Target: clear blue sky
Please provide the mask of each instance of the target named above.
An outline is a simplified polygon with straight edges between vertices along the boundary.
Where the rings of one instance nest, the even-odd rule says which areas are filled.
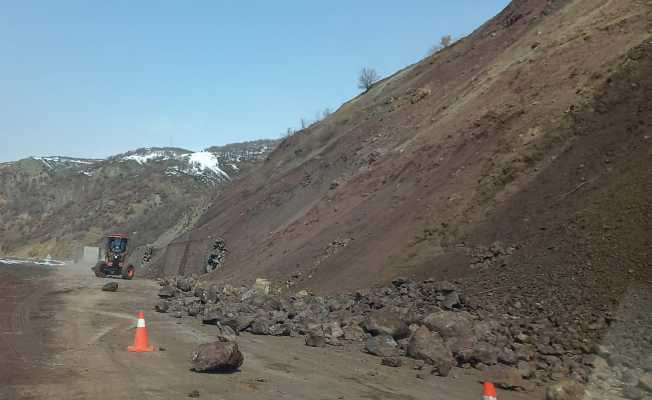
[[[326,107],[334,109],[357,93],[356,76],[362,66],[373,66],[383,77],[422,58],[442,34],[466,35],[506,6],[509,0],[451,0],[371,1],[363,0],[319,1],[87,1],[14,1],[0,1],[0,162],[36,155],[60,155],[102,157],[139,147],[172,145],[198,150],[211,145],[268,137],[277,137],[289,127],[298,127],[301,116],[310,119]]]

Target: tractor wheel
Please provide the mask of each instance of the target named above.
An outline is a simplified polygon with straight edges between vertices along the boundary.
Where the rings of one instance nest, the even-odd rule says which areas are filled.
[[[122,270],[122,278],[125,279],[129,280],[133,279],[133,278],[135,274],[135,268],[132,266],[134,265],[130,265],[128,266]]]
[[[96,277],[103,278],[107,277],[106,276],[106,275],[102,270],[103,265],[104,267],[104,262],[98,262],[92,269],[94,272]]]

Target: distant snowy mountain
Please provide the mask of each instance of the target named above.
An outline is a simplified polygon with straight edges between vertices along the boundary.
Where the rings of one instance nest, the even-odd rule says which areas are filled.
[[[0,233],[0,255],[16,255],[34,257],[50,255],[61,258],[71,258],[84,245],[101,243],[102,235],[111,231],[139,232],[134,238],[134,247],[149,243],[162,243],[189,229],[212,200],[216,188],[235,179],[261,163],[275,147],[276,141],[268,140],[216,147],[197,152],[173,147],[157,147],[143,148],[101,159],[54,156],[31,157],[9,163],[0,163]]]
[[[1,164],[7,166],[19,163],[31,162],[33,166],[38,166],[34,162],[41,163],[49,173],[71,173],[90,177],[103,172],[111,174],[117,173],[115,169],[120,164],[131,165],[127,172],[123,172],[130,175],[139,174],[138,167],[149,169],[158,170],[162,176],[171,177],[187,176],[206,184],[213,185],[228,181],[240,174],[259,161],[263,160],[273,149],[278,141],[272,140],[260,140],[248,142],[231,144],[223,146],[214,146],[202,151],[194,152],[186,149],[173,147],[150,147],[142,148],[116,155],[103,159],[80,158],[61,156],[35,156],[19,161]]]

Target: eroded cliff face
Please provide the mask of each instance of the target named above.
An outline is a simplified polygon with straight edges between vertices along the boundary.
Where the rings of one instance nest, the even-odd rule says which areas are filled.
[[[650,34],[650,6],[643,1],[515,1],[467,38],[377,83],[367,92],[356,97],[321,122],[285,139],[263,164],[219,194],[193,230],[168,247],[168,254],[158,267],[166,272],[203,273],[213,239],[222,236],[229,251],[222,266],[206,278],[245,283],[262,276],[284,286],[327,292],[348,290],[388,282],[395,276],[471,278],[487,267],[506,265],[519,254],[546,269],[548,265],[573,265],[575,259],[572,251],[547,256],[545,244],[551,236],[576,248],[581,238],[563,233],[570,215],[595,206],[588,218],[596,236],[599,231],[598,216],[627,206],[619,195],[618,182],[630,181],[637,200],[649,199],[644,173],[632,175],[625,164],[636,160],[639,171],[649,171],[645,142],[632,149],[631,157],[614,158],[613,147],[631,140],[642,140],[649,128],[649,91],[643,90]],[[632,93],[640,93],[632,106],[641,108],[641,113],[620,119],[620,104],[631,100]],[[611,172],[596,178],[589,168],[599,160],[600,167]],[[613,86],[625,76],[635,77],[627,88]],[[549,226],[537,226],[531,221],[543,214]],[[644,252],[644,241],[639,241],[631,250]],[[649,228],[649,219],[640,218],[642,232]],[[591,151],[573,153],[574,145]],[[601,129],[601,136],[593,136],[592,129]],[[613,240],[615,250],[625,248]],[[614,101],[605,102],[605,92]]]

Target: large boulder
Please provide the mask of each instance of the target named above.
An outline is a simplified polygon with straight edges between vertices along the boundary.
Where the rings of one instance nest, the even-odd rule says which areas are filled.
[[[423,323],[431,330],[438,333],[443,338],[462,336],[469,336],[473,334],[473,324],[470,316],[468,313],[464,312],[440,311],[429,314],[423,319]]]
[[[407,349],[407,356],[424,361],[436,367],[440,375],[446,376],[455,362],[454,361],[450,351],[446,346],[442,338],[437,333],[431,332],[428,328],[421,326],[414,332],[410,338]]]
[[[365,348],[367,352],[373,355],[381,357],[393,357],[398,356],[398,345],[392,336],[386,335],[376,336],[368,338],[366,344]]]
[[[582,400],[586,398],[584,386],[577,382],[572,380],[563,380],[559,382],[548,386],[545,391],[545,400]]]
[[[199,345],[192,354],[191,359],[192,370],[199,372],[227,372],[236,370],[243,364],[244,358],[238,347],[237,342],[227,341],[216,341],[216,342]]]
[[[371,312],[362,324],[362,326],[366,331],[375,336],[380,335],[387,335],[391,336],[395,339],[400,339],[408,337],[410,333],[408,325],[395,313],[384,309]]]

